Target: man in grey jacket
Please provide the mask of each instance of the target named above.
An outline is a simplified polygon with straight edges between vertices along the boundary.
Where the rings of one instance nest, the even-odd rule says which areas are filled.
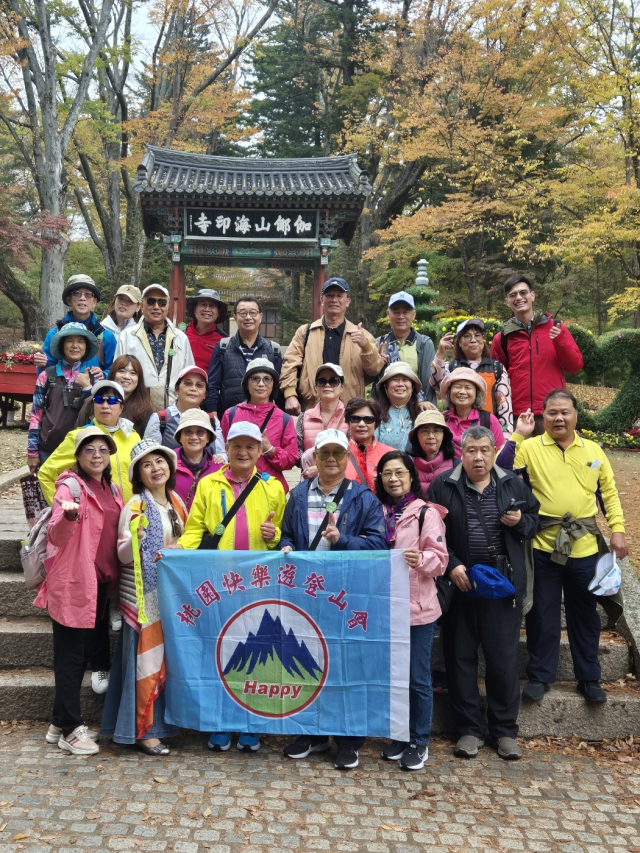
[[[418,376],[422,383],[423,400],[436,404],[435,392],[429,385],[432,363],[435,353],[434,345],[429,337],[416,332],[412,327],[416,314],[414,298],[408,292],[401,291],[392,295],[389,300],[387,314],[392,331],[376,339],[381,356],[386,359],[388,364],[398,361],[406,362]],[[373,381],[371,396],[376,399],[378,395],[376,382],[382,377],[383,370]]]

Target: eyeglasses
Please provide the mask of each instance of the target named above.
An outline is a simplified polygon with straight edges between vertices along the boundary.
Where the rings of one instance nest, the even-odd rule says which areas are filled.
[[[273,383],[273,378],[270,376],[251,376],[249,381],[256,385],[263,385],[267,386]]]
[[[91,291],[81,290],[75,290],[69,295],[73,298],[82,298],[87,299],[94,298],[95,294]]]
[[[405,469],[401,470],[399,469],[392,471],[386,471],[382,472],[380,476],[384,480],[395,478],[401,479],[409,475],[409,471]]]
[[[110,456],[110,451],[108,447],[96,448],[90,445],[82,447],[81,452],[84,456],[90,457],[94,456],[98,454],[103,457],[107,457]]]
[[[460,337],[464,340],[478,339],[481,340],[483,339],[483,333],[479,332],[466,332]]]
[[[153,307],[157,305],[160,307],[166,307],[168,303],[168,299],[166,298],[147,297],[145,300],[146,305]]]
[[[335,388],[341,384],[341,380],[336,376],[333,376],[328,378],[324,377],[320,377],[316,379],[316,386],[322,387],[329,386]]]
[[[333,449],[320,450],[316,452],[316,457],[322,461],[326,461],[328,459],[332,457],[338,462],[343,460],[347,454],[347,451],[341,448]]]
[[[527,289],[528,290],[521,290],[515,293],[508,294],[507,299],[512,301],[518,298],[526,298],[531,291]]]
[[[114,406],[122,402],[117,396],[113,395],[106,397],[100,394],[96,394],[94,398],[94,402],[99,405],[101,405],[106,402],[111,406]]]
[[[236,316],[243,319],[248,318],[254,319],[258,317],[260,312],[253,310],[255,311],[248,311],[236,312]]]
[[[375,424],[376,419],[373,415],[365,416],[361,416],[353,415],[347,420],[351,424],[356,424],[362,422],[368,425]]]
[[[419,434],[426,435],[432,434],[433,435],[440,435],[444,433],[443,427],[437,427],[423,426],[419,428]]]
[[[202,439],[209,436],[208,431],[203,428],[186,428],[181,431],[182,437],[197,437],[198,439]]]

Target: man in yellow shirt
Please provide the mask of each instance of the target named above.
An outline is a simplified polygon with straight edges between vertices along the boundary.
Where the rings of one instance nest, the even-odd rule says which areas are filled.
[[[555,680],[558,661],[561,624],[561,601],[563,592],[569,643],[579,692],[590,702],[606,703],[606,694],[599,684],[601,671],[598,656],[600,625],[596,596],[587,588],[594,576],[598,557],[596,490],[600,490],[612,536],[609,544],[619,560],[628,554],[622,510],[611,466],[602,448],[594,442],[582,438],[576,433],[577,407],[575,397],[565,390],[556,389],[547,396],[543,404],[544,434],[524,441],[520,435],[512,436],[518,443],[514,467],[525,467],[535,496],[540,502],[540,529],[534,541],[534,602],[526,621],[529,662],[527,667],[528,683],[523,690],[523,697],[539,702]]]

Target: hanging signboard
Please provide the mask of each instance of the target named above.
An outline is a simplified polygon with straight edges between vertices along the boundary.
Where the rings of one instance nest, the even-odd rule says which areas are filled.
[[[255,210],[247,209],[243,210],[187,208],[184,215],[185,240],[197,240],[257,242],[305,242],[316,241],[318,237],[318,211],[310,211]]]

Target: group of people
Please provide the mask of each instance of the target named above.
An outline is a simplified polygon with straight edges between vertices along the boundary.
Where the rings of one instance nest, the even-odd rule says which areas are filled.
[[[408,770],[422,769],[428,755],[434,688],[447,691],[459,737],[454,754],[472,759],[489,736],[503,759],[518,759],[518,651],[522,614],[526,612],[528,678],[522,696],[540,702],[557,674],[562,594],[578,689],[590,703],[605,702],[598,660],[600,622],[590,584],[604,543],[595,521],[598,492],[612,532],[610,545],[620,559],[627,554],[623,516],[610,464],[601,448],[576,432],[577,408],[563,375],[581,368],[582,357],[567,327],[534,310],[535,292],[527,276],[512,276],[503,288],[513,316],[488,348],[482,319],[469,319],[437,344],[414,330],[415,304],[409,292],[394,293],[386,310],[391,332],[377,339],[346,319],[351,292],[345,279],[331,277],[322,287],[322,318],[298,328],[283,357],[280,345],[260,336],[261,307],[254,297],[240,298],[232,308],[238,331],[227,337],[216,324],[227,319],[229,309],[215,290],[202,290],[186,302],[192,320],[184,333],[167,318],[169,294],[161,285],[120,287],[102,322],[93,313],[101,294],[90,276],[74,275],[63,292],[67,314],[46,336],[38,367],[26,457],[51,507],[45,577],[35,600],[53,619],[55,702],[46,740],[73,754],[95,754],[100,734],[154,756],[170,753],[165,741],[178,731],[165,721],[163,636],[157,597],[157,561],[165,549],[332,551],[401,549],[410,579],[410,630],[409,741],[387,744],[381,755]],[[100,732],[87,729],[80,706],[80,686],[88,664],[94,690],[107,693]],[[491,567],[508,585],[507,593],[495,599],[474,596],[473,568]],[[329,749],[331,732],[299,736],[283,750],[291,760]],[[356,768],[363,738],[337,736],[336,768]],[[486,660],[487,719],[482,714],[478,682],[478,647]],[[232,732],[212,732],[208,746],[216,752],[230,749]],[[238,750],[259,750],[259,733],[239,733]],[[109,626],[120,631],[113,662],[109,653]],[[300,483],[290,490],[285,473],[300,468]]]

